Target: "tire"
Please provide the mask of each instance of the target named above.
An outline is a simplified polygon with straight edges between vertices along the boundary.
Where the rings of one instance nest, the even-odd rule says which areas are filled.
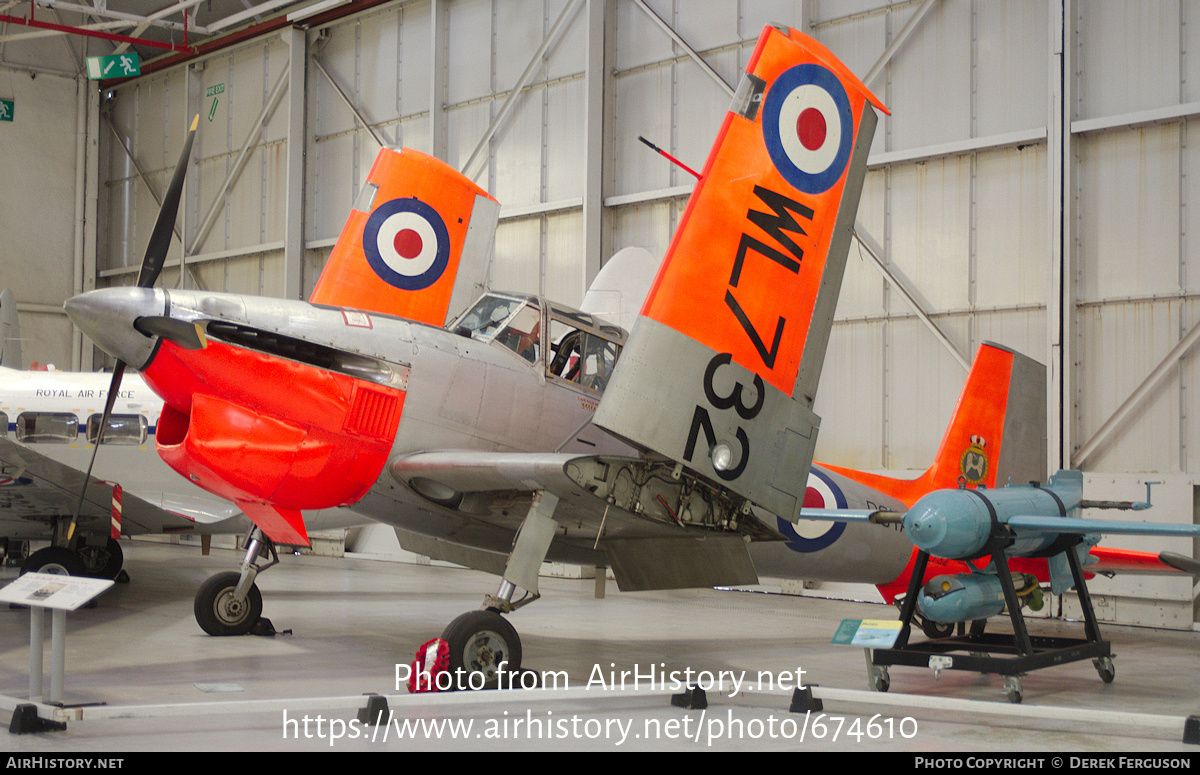
[[[448,669],[454,680],[454,689],[494,689],[501,685],[501,673],[514,675],[520,672],[522,653],[520,640],[515,629],[505,618],[495,611],[485,610],[465,613],[448,624],[440,637],[447,642],[449,649]]]
[[[194,612],[197,623],[208,634],[214,636],[246,635],[260,619],[262,610],[262,598],[257,586],[252,584],[247,593],[246,600],[239,604],[232,598],[241,574],[237,572],[223,572],[210,577],[199,589],[195,597]]]
[[[38,550],[32,554],[23,562],[20,573],[23,574],[33,572],[72,576],[87,576],[83,559],[77,553],[62,547],[51,546]]]
[[[109,537],[103,547],[88,545],[81,547],[80,554],[85,566],[85,572],[88,577],[106,579],[114,579],[123,567],[123,551],[119,542]]]

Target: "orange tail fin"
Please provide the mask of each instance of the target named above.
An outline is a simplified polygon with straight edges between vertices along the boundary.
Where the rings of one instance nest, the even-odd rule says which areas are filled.
[[[385,148],[380,151],[367,179],[367,184],[351,212],[309,301],[314,303],[379,312],[441,327],[451,312],[458,313],[479,293],[492,254],[499,206],[493,198],[460,173],[439,160],[410,149],[396,150]]]
[[[933,464],[921,477],[909,481],[830,466],[826,467],[911,505],[930,490],[957,487],[961,478],[967,486],[997,487],[1012,482],[1044,481],[1047,475],[1045,397],[1046,381],[1045,366],[1021,354],[990,342],[980,346]]]
[[[821,369],[866,167],[866,157],[882,105],[823,45],[797,31],[768,27],[763,33],[622,356],[595,417],[596,424],[644,448],[655,451],[780,516],[795,520],[801,508],[819,420],[811,408]]]

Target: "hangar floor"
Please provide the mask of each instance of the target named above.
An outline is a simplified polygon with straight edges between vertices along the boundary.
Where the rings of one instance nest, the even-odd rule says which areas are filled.
[[[1182,718],[1200,712],[1200,634],[1111,626],[1102,629],[1116,653],[1117,681],[1104,685],[1088,660],[1038,671],[1025,678],[1022,706],[1004,701],[1001,677],[944,670],[938,680],[926,669],[892,668],[889,694],[868,692],[863,650],[829,643],[843,618],[894,618],[894,610],[872,604],[715,590],[622,594],[610,583],[607,599],[594,599],[591,581],[545,579],[542,600],[514,614],[528,667],[544,674],[563,671],[571,685],[548,689],[410,696],[395,684],[396,669],[458,613],[474,608],[495,583],[491,577],[466,570],[348,558],[290,557],[261,577],[265,615],[290,636],[214,638],[202,634],[192,617],[192,594],[205,577],[237,566],[238,554],[136,542],[128,545],[126,567],[133,581],[104,593],[96,607],[68,614],[66,703],[105,703],[107,708],[158,705],[153,717],[72,720],[64,731],[7,736],[0,748],[10,752],[131,751],[480,750],[882,750],[920,752],[1198,751],[1182,742]],[[671,707],[672,688],[633,694],[609,690],[624,672],[658,676],[689,670],[746,672],[740,693],[710,691],[706,710]],[[0,609],[0,694],[23,699],[28,694],[28,611]],[[355,724],[356,711],[329,699],[372,693],[387,695],[394,722],[381,730]],[[803,682],[842,693],[824,702],[824,716],[788,713],[791,687],[800,668]],[[1034,633],[1078,635],[1078,624],[1038,621]],[[1178,717],[1178,726],[1155,727],[1145,715]],[[1080,718],[1080,711],[1112,711],[1112,721]],[[768,692],[767,676],[789,684]]]

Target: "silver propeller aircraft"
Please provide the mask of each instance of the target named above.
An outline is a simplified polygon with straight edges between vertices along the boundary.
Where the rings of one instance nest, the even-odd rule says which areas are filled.
[[[520,640],[504,615],[538,598],[538,569],[545,559],[611,568],[623,591],[756,583],[748,542],[786,540],[779,527],[800,520],[819,420],[812,410],[872,138],[882,104],[823,46],[795,30],[765,28],[686,211],[630,334],[596,315],[530,295],[489,292],[469,303],[491,255],[498,205],[490,196],[444,163],[410,150],[382,150],[309,302],[153,288],[163,258],[151,249],[137,287],[98,290],[67,301],[67,313],[103,350],[136,369],[164,401],[155,443],[165,462],[198,486],[232,501],[256,524],[240,570],[215,575],[196,595],[196,619],[212,635],[246,633],[262,613],[255,577],[276,561],[275,544],[307,544],[304,511],[341,507],[395,527],[405,547],[495,572],[503,578],[493,596],[446,627],[450,670],[478,671],[494,684],[502,667],[520,669]]]

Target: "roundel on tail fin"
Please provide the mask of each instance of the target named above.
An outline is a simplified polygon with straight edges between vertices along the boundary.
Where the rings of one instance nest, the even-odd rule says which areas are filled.
[[[817,64],[801,64],[784,71],[770,87],[764,103],[762,122],[764,141],[772,162],[781,175],[798,190],[810,194],[819,194],[833,187],[845,171],[852,151],[854,124],[850,103],[844,87],[831,71]]]
[[[363,249],[368,262],[377,275],[387,283],[403,290],[418,291],[433,285],[444,273],[449,263],[450,253],[450,241],[446,225],[435,209],[418,199],[395,199],[381,205],[372,212],[363,230]]]

